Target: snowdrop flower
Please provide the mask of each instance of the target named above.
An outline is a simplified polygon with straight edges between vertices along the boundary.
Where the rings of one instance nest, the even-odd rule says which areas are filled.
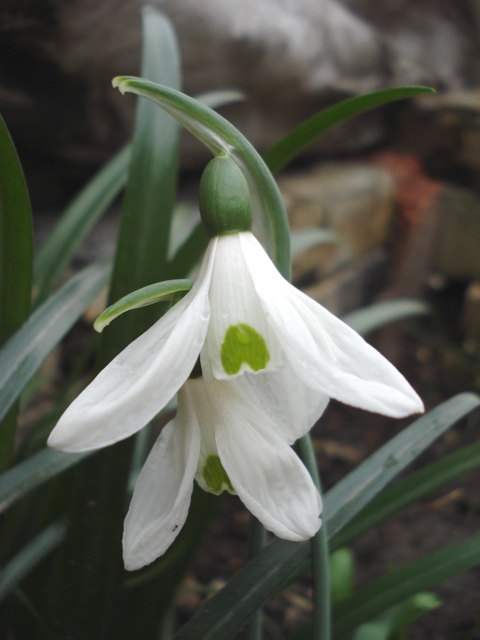
[[[129,570],[137,569],[151,562],[166,551],[178,534],[187,517],[194,478],[204,490],[217,494],[225,490],[238,495],[245,505],[268,529],[284,539],[299,541],[312,537],[320,527],[321,499],[308,472],[291,447],[292,439],[285,434],[285,426],[276,424],[242,393],[234,382],[215,381],[207,384],[199,377],[187,381],[179,391],[177,416],[163,429],[138,478],[125,524],[123,542],[125,567]]]
[[[252,397],[260,400],[266,414],[278,413],[278,402],[294,403],[301,416],[298,437],[307,431],[322,412],[330,397],[352,406],[397,418],[424,411],[421,400],[402,375],[379,353],[343,322],[290,284],[281,276],[260,244],[251,232],[251,217],[248,187],[234,161],[226,157],[218,157],[207,166],[201,182],[213,187],[215,198],[208,205],[200,198],[201,212],[211,239],[197,279],[192,289],[156,323],[109,363],[67,409],[50,435],[48,445],[62,450],[76,452],[101,448],[131,436],[148,423],[174,396],[188,378],[199,356],[205,380],[237,380]],[[304,408],[295,398],[299,385],[305,386],[309,401]],[[285,383],[281,393],[272,392],[272,387]],[[228,190],[229,183],[234,182],[235,194]],[[227,183],[226,195],[219,187]],[[238,196],[239,186],[245,190]]]
[[[398,418],[423,411],[423,403],[403,376],[359,335],[317,303],[288,283],[279,273],[251,231],[251,213],[248,186],[234,160],[219,156],[207,166],[201,181],[200,206],[203,221],[211,238],[194,288],[147,331],[120,353],[69,406],[50,435],[48,445],[65,451],[78,452],[101,448],[131,436],[148,423],[179,391],[179,413],[163,431],[140,476],[125,527],[124,547],[128,566],[135,568],[164,552],[178,532],[186,516],[194,476],[202,487],[216,491],[217,481],[208,480],[214,455],[216,474],[223,478],[221,488],[235,491],[266,528],[287,539],[304,539],[314,534],[319,525],[320,505],[310,480],[289,445],[307,432],[324,410],[330,398],[364,409]],[[188,379],[200,355],[203,382]]]

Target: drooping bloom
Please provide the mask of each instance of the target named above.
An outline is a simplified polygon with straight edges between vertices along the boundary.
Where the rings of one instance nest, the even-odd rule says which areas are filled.
[[[227,479],[223,486],[234,489],[252,512],[276,535],[297,540],[313,535],[319,522],[319,503],[310,480],[289,445],[307,432],[325,409],[330,397],[359,408],[398,418],[423,411],[423,403],[404,377],[381,355],[348,326],[290,284],[281,276],[251,231],[251,213],[246,182],[239,208],[237,194],[239,170],[232,159],[218,158],[212,161],[216,201],[212,211],[200,200],[202,216],[211,237],[198,277],[191,291],[148,330],[119,354],[66,410],[50,436],[49,446],[67,451],[77,452],[101,448],[128,437],[146,425],[180,389],[178,417],[164,429],[139,479],[125,529],[126,562],[133,568],[164,551],[178,532],[186,514],[194,475],[201,486],[213,490],[208,480],[212,462],[201,452],[207,441],[217,451]],[[226,168],[227,183],[233,169],[235,187],[222,196],[222,180],[217,179]],[[200,355],[203,381],[187,381]],[[285,469],[296,469],[302,489],[296,483],[287,488],[283,478],[292,476]],[[296,529],[285,524],[297,516],[296,501],[300,511],[309,504]],[[150,533],[160,538],[149,546]],[[266,441],[272,441],[270,454]]]
[[[285,539],[299,541],[313,536],[320,526],[321,499],[305,467],[290,446],[297,437],[293,428],[289,434],[287,424],[276,424],[242,393],[234,382],[214,381],[207,385],[201,377],[187,380],[179,392],[177,416],[163,429],[138,478],[125,524],[123,542],[125,567],[129,570],[138,569],[163,554],[176,537],[187,518],[194,478],[204,490],[217,494],[225,490],[238,495],[248,509],[271,531]]]
[[[281,374],[286,383],[282,395],[290,396],[289,380],[297,378],[315,395],[319,407],[324,407],[330,397],[352,406],[397,418],[423,411],[422,401],[398,370],[353,330],[317,303],[288,283],[280,274],[250,231],[212,238],[210,242],[197,280],[191,291],[150,328],[114,359],[75,400],[63,415],[49,438],[49,446],[72,452],[101,448],[130,436],[147,424],[173,397],[188,378],[199,356],[206,381],[235,379],[255,397],[261,397],[265,413],[275,412],[278,398],[272,398],[270,389],[278,382],[272,374]],[[297,408],[300,413],[307,412],[304,422],[307,430],[313,425],[312,406],[304,408],[298,403]]]

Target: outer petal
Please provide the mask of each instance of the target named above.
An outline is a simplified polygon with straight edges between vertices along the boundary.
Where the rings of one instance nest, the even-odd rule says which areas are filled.
[[[321,499],[307,471],[291,448],[277,432],[277,426],[241,393],[233,381],[215,381],[205,385],[204,401],[196,402],[196,410],[200,426],[207,422],[215,425],[217,447],[220,459],[232,485],[244,504],[263,524],[266,528],[282,538],[297,541],[304,540],[314,535],[320,526]]]
[[[126,438],[145,426],[166,404],[175,394],[186,379],[194,366],[206,335],[209,319],[209,309],[208,292],[216,246],[215,238],[210,244],[198,278],[192,290],[154,325],[118,355],[71,404],[60,419],[48,440],[49,446],[66,451],[77,452],[101,448]]]
[[[219,237],[209,295],[212,312],[204,350],[208,355],[215,379],[228,379],[245,371],[254,371],[273,370],[284,364],[283,352],[266,318],[244,258],[239,239],[240,233]],[[247,331],[253,330],[256,335],[253,339],[263,341],[268,355],[266,363],[260,366],[248,358],[248,344],[251,344],[252,337],[248,335],[240,336],[245,338],[244,352],[234,359],[239,368],[230,369],[222,358],[222,350],[228,330],[240,326],[247,327]]]
[[[127,570],[136,570],[150,563],[165,552],[177,536],[187,518],[200,449],[200,433],[187,389],[183,388],[179,393],[179,406],[177,416],[164,427],[147,460],[137,480],[129,510],[125,520],[123,542],[124,563]]]
[[[344,403],[364,409],[398,418],[424,411],[423,403],[409,384],[396,368],[348,326],[317,303],[288,283],[281,277],[260,245],[252,235],[243,233],[240,239],[256,289],[266,314],[280,342],[291,365],[306,384]]]
[[[328,405],[329,397],[306,385],[289,363],[279,370],[255,376],[246,373],[233,381],[253,403],[257,405],[275,423],[277,431],[288,444],[292,444],[299,438],[307,433],[321,416]]]

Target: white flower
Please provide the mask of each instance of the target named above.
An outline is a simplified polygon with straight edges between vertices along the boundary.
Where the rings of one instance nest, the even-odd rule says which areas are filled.
[[[277,425],[243,394],[233,382],[217,381],[207,384],[200,377],[186,381],[178,393],[178,414],[162,431],[149,456],[138,478],[125,524],[123,542],[125,567],[129,570],[139,569],[164,553],[177,536],[187,517],[194,479],[207,491],[219,493],[223,490],[237,493],[248,509],[271,531],[285,539],[299,541],[313,536],[320,526],[321,499],[307,471],[290,446],[292,439],[286,435],[284,425]]]
[[[49,438],[48,445],[66,451],[77,452],[101,448],[128,437],[143,427],[167,404],[189,377],[199,355],[206,382],[235,379],[244,392],[268,415],[296,438],[307,432],[332,398],[353,406],[398,418],[423,411],[421,400],[402,375],[382,356],[354,331],[318,304],[292,286],[280,275],[259,243],[249,231],[211,238],[197,281],[190,292],[147,331],[132,343],[107,366],[65,411]]]

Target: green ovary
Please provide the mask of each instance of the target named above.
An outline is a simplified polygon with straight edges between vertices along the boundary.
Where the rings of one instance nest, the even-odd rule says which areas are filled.
[[[234,375],[239,372],[243,363],[245,363],[254,371],[259,371],[266,368],[267,364],[270,359],[270,355],[265,340],[257,331],[247,324],[242,323],[230,326],[227,330],[221,346],[221,359],[224,370],[229,375]]]
[[[224,490],[228,490],[229,492],[234,493],[234,490],[229,478],[222,464],[218,455],[212,455],[207,456],[202,472],[205,482],[209,489],[215,493],[219,493]]]

